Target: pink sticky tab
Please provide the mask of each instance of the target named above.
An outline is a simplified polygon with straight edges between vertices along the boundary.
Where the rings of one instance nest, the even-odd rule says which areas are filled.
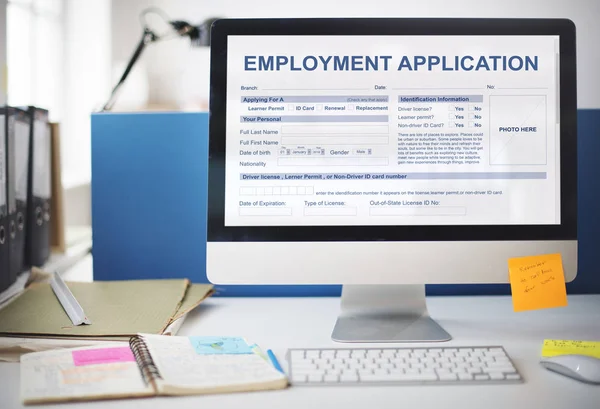
[[[72,355],[75,366],[79,366],[114,363],[119,362],[130,362],[135,361],[133,354],[129,347],[118,347],[116,348],[108,348],[92,349],[73,351]]]

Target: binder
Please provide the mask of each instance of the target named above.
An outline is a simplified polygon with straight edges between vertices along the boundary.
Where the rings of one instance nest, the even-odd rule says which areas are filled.
[[[8,232],[8,216],[6,175],[7,171],[6,127],[6,116],[0,112],[0,292],[4,291],[12,284],[9,273],[9,255]]]
[[[26,110],[30,126],[29,141],[30,145],[28,161],[27,208],[27,228],[25,250],[25,267],[35,266],[40,267],[48,260],[50,253],[51,185],[51,134],[47,110],[40,108],[29,106]]]
[[[24,260],[27,217],[27,193],[29,154],[29,132],[30,128],[26,112],[13,107],[5,107],[0,113],[4,112],[6,123],[6,129],[7,162],[8,166],[7,175],[8,240],[9,248],[9,279],[11,283],[15,281],[19,274],[26,269]]]

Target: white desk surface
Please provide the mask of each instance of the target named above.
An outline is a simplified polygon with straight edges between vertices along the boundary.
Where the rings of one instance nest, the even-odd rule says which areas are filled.
[[[455,408],[600,409],[600,386],[588,385],[548,371],[538,364],[542,342],[544,338],[600,340],[600,295],[569,296],[569,306],[564,308],[518,313],[513,313],[510,297],[429,297],[428,302],[431,315],[453,336],[453,340],[435,345],[444,346],[470,346],[503,345],[525,379],[525,383],[516,385],[504,385],[381,387],[370,386],[354,387],[291,387],[287,390],[190,397],[168,397],[47,405],[51,407],[63,406],[70,409],[100,409],[191,408],[235,409],[354,408],[391,408],[395,409],[416,408]],[[330,341],[330,335],[339,310],[339,298],[224,298],[212,297],[189,315],[178,335],[241,335],[257,343],[264,349],[273,349],[285,368],[285,349],[293,347],[385,347],[399,344],[341,344]],[[19,365],[15,363],[0,363],[0,408],[5,409],[22,407],[19,395]],[[404,346],[430,346],[433,344],[404,344]]]

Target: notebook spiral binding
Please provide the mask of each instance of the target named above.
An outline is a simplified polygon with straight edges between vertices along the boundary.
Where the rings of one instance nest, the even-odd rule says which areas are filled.
[[[135,336],[129,339],[129,344],[137,364],[140,369],[143,378],[146,384],[152,383],[156,378],[162,379],[162,377],[152,358],[142,337],[138,336]]]

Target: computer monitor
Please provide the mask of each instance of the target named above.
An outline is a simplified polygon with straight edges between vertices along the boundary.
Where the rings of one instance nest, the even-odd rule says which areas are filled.
[[[576,89],[575,26],[563,19],[222,19],[212,25],[207,253],[207,275],[211,282],[222,284],[342,284],[341,312],[332,332],[333,340],[345,342],[445,341],[452,337],[428,315],[425,299],[425,283],[508,283],[508,258],[560,252],[567,282],[575,279],[577,262]]]

